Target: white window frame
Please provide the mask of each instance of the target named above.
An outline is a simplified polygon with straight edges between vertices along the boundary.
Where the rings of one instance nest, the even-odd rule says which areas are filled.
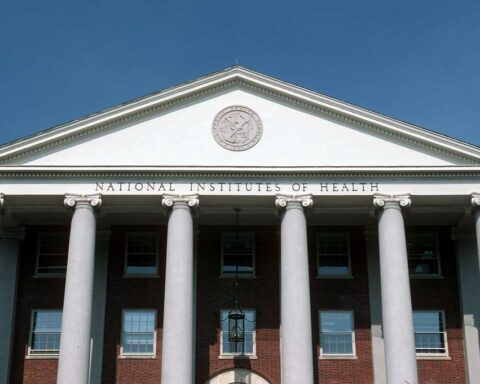
[[[68,245],[67,248],[67,263],[65,266],[65,272],[40,272],[39,269],[40,253],[40,249],[42,238],[44,235],[50,236],[59,235],[64,236],[66,235],[68,239],[70,234],[63,232],[56,231],[52,232],[39,232],[37,236],[37,246],[36,255],[35,272],[34,277],[46,278],[51,277],[66,277],[66,271],[68,263]],[[59,267],[57,266],[51,266],[54,267]]]
[[[420,359],[425,358],[423,359],[448,358],[449,356],[448,342],[447,335],[447,329],[445,319],[445,310],[430,309],[426,310],[417,309],[412,312],[418,312],[422,313],[423,312],[436,313],[436,314],[440,313],[442,317],[443,331],[437,333],[443,334],[445,346],[445,353],[424,353],[416,352],[416,357]],[[414,335],[418,334],[417,333],[414,328]],[[417,350],[416,345],[414,350]]]
[[[127,232],[125,236],[125,247],[124,268],[124,272],[123,276],[126,277],[138,278],[159,277],[159,237],[157,232],[151,231],[133,231],[131,232]],[[156,265],[154,273],[128,273],[128,255],[129,257],[128,249],[129,238],[133,235],[155,235],[156,241]]]
[[[354,310],[343,310],[321,309],[318,311],[319,331],[319,339],[320,359],[357,359],[356,352],[356,342],[355,329]],[[352,342],[352,354],[337,354],[325,353],[323,352],[322,343],[321,315],[321,314],[324,313],[351,313],[351,326],[352,330],[351,334]]]
[[[251,239],[253,245],[252,252],[252,273],[238,273],[238,278],[256,278],[256,238],[254,232],[238,232],[238,234],[244,236],[248,235]],[[220,264],[221,272],[220,277],[225,278],[230,278],[235,277],[235,273],[224,272],[224,244],[226,235],[231,235],[236,233],[234,232],[222,232],[221,235],[221,266]]]
[[[32,349],[33,339],[34,330],[33,330],[35,314],[37,312],[64,312],[60,309],[31,309],[30,323],[28,340],[27,353],[27,358],[58,358],[60,349],[60,345],[58,351],[43,352]],[[61,333],[61,324],[60,326],[60,335]],[[63,315],[62,318],[63,321]]]
[[[125,308],[127,309],[122,309],[121,326],[120,354],[120,358],[156,358],[157,331],[157,310],[153,309],[148,309],[144,308],[140,309],[130,308]],[[145,353],[143,352],[139,353],[125,352],[123,351],[124,341],[124,318],[126,312],[154,312],[154,320],[153,343],[153,353]]]
[[[231,309],[220,309],[220,330],[219,334],[220,348],[220,358],[231,358],[235,357],[256,358],[256,344],[257,322],[257,314],[255,309],[247,308],[242,310],[245,312],[253,312],[255,321],[255,330],[253,333],[253,348],[251,353],[233,352],[223,352],[223,344],[222,337],[224,332],[222,329],[222,312],[225,311],[228,313]]]
[[[318,232],[316,235],[316,274],[317,278],[326,279],[333,278],[331,279],[340,278],[352,278],[351,248],[351,244],[350,233],[346,232]],[[320,273],[320,238],[323,236],[328,236],[332,237],[345,238],[347,243],[348,261],[348,272],[342,274],[334,273],[336,274]]]
[[[421,274],[421,273],[409,273],[410,277],[415,279],[430,278],[442,278],[441,259],[440,254],[439,237],[438,233],[426,232],[407,232],[406,237],[408,243],[408,239],[416,236],[433,237],[435,241],[437,254],[436,255],[437,264],[438,268],[438,273]],[[408,247],[407,249],[407,261],[411,260],[410,259],[410,254],[408,254]]]

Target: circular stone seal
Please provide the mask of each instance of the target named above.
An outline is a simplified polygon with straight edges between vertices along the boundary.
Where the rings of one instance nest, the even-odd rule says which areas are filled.
[[[217,143],[224,148],[233,151],[242,151],[250,148],[257,144],[261,137],[263,130],[262,123],[258,115],[252,110],[246,107],[240,106],[230,106],[220,111],[216,116],[212,125],[212,134]]]

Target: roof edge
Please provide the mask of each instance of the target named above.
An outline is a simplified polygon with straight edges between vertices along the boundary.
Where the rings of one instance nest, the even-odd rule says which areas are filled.
[[[406,140],[424,144],[429,147],[473,163],[480,163],[480,147],[407,123],[353,105],[254,71],[237,65],[158,92],[82,118],[77,119],[9,143],[0,146],[0,162],[5,162],[51,146],[66,141],[71,137],[86,134],[93,128],[101,129],[129,117],[176,100],[180,100],[232,81],[243,81],[251,84],[255,87],[266,89],[321,109],[335,116],[353,120],[369,127],[376,127]]]

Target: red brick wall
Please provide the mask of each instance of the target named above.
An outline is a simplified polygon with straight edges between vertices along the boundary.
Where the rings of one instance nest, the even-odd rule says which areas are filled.
[[[429,228],[414,227],[406,229],[421,232],[438,233],[442,279],[411,279],[412,306],[414,310],[444,310],[447,329],[447,338],[450,360],[418,360],[419,379],[422,384],[459,384],[466,383],[466,372],[464,352],[464,343],[459,298],[455,252],[451,238],[450,228],[446,227]]]
[[[166,227],[113,227],[112,231],[108,267],[107,295],[105,325],[103,374],[102,379],[103,383],[134,384],[160,383],[161,361],[161,349],[164,293],[165,254],[166,246]],[[120,350],[122,309],[154,309],[157,313],[157,333],[156,354],[155,358],[119,358]],[[159,232],[159,277],[134,278],[123,277],[126,239],[126,233],[132,231]]]
[[[17,293],[13,354],[11,373],[11,384],[52,384],[56,382],[57,367],[58,359],[25,359],[28,349],[29,335],[32,309],[62,309],[65,279],[63,277],[57,278],[34,278],[37,250],[38,233],[50,231],[57,232],[63,231],[68,232],[68,227],[29,227],[26,231],[26,237],[22,244]]]
[[[160,382],[166,227],[114,227],[112,233],[108,269],[103,383],[143,384]],[[234,228],[204,226],[200,229],[198,241],[196,383],[203,384],[211,376],[226,369],[238,367],[251,369],[267,379],[272,384],[280,384],[279,319],[279,247],[278,226],[243,227],[242,231],[254,231],[256,238],[256,279],[240,279],[240,298],[243,308],[255,308],[257,316],[257,359],[219,360],[219,310],[231,307],[233,279],[220,278],[220,233]],[[366,256],[363,227],[346,227],[330,229],[335,232],[349,231],[351,239],[353,279],[316,279],[316,233],[328,231],[326,227],[309,227],[309,234],[312,312],[312,331],[316,382],[324,384],[373,383]],[[38,227],[29,228],[22,249],[18,290],[14,350],[11,383],[40,384],[55,383],[57,359],[25,359],[29,334],[31,311],[35,309],[61,309],[63,304],[64,278],[33,278],[35,263]],[[413,309],[445,309],[450,360],[418,360],[420,383],[425,384],[461,384],[466,383],[463,344],[454,253],[448,228],[441,228],[440,244],[443,279],[412,279]],[[357,360],[319,360],[318,309],[354,309]],[[132,308],[157,310],[157,353],[154,359],[122,359],[118,357],[121,331],[121,311]],[[127,231],[158,231],[160,235],[160,259],[159,278],[123,278],[125,235]]]
[[[201,227],[199,235],[198,245],[197,338],[196,363],[196,383],[205,383],[208,378],[221,371],[231,368],[246,368],[254,371],[264,377],[271,383],[280,383],[279,323],[279,241],[276,227],[242,227],[242,231],[255,232],[256,250],[256,274],[257,278],[251,279],[246,278],[239,281],[239,297],[242,307],[256,309],[256,333],[257,359],[246,359],[224,360],[219,359],[220,351],[219,339],[220,325],[220,310],[231,308],[232,304],[233,284],[233,278],[219,278],[220,272],[220,263],[221,231],[234,231],[234,228],[222,227]]]
[[[316,381],[321,383],[338,384],[365,384],[373,382],[373,374],[371,344],[370,319],[368,288],[368,276],[365,243],[363,233],[363,227],[309,227],[309,244],[312,314],[312,327],[313,333]],[[329,360],[319,359],[320,354],[319,325],[319,310],[354,310],[356,353],[358,359],[348,360]],[[316,235],[320,232],[347,232],[350,236],[352,271],[353,279],[317,279],[316,274]]]

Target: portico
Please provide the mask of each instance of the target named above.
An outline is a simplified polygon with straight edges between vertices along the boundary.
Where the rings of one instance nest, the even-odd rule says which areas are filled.
[[[275,384],[329,383],[332,378],[379,384],[422,383],[434,365],[453,374],[457,383],[480,384],[480,339],[478,331],[480,276],[480,149],[236,67],[231,70],[43,134],[0,149],[0,184],[2,215],[0,243],[0,281],[0,335],[5,342],[0,351],[0,381],[28,382],[28,377],[47,365],[60,383],[91,384],[121,380],[168,384],[192,384],[238,373]],[[241,347],[226,340],[224,314],[231,304],[234,262],[241,256],[240,301],[247,317],[246,337]],[[241,208],[240,237],[232,247],[234,208]]]

